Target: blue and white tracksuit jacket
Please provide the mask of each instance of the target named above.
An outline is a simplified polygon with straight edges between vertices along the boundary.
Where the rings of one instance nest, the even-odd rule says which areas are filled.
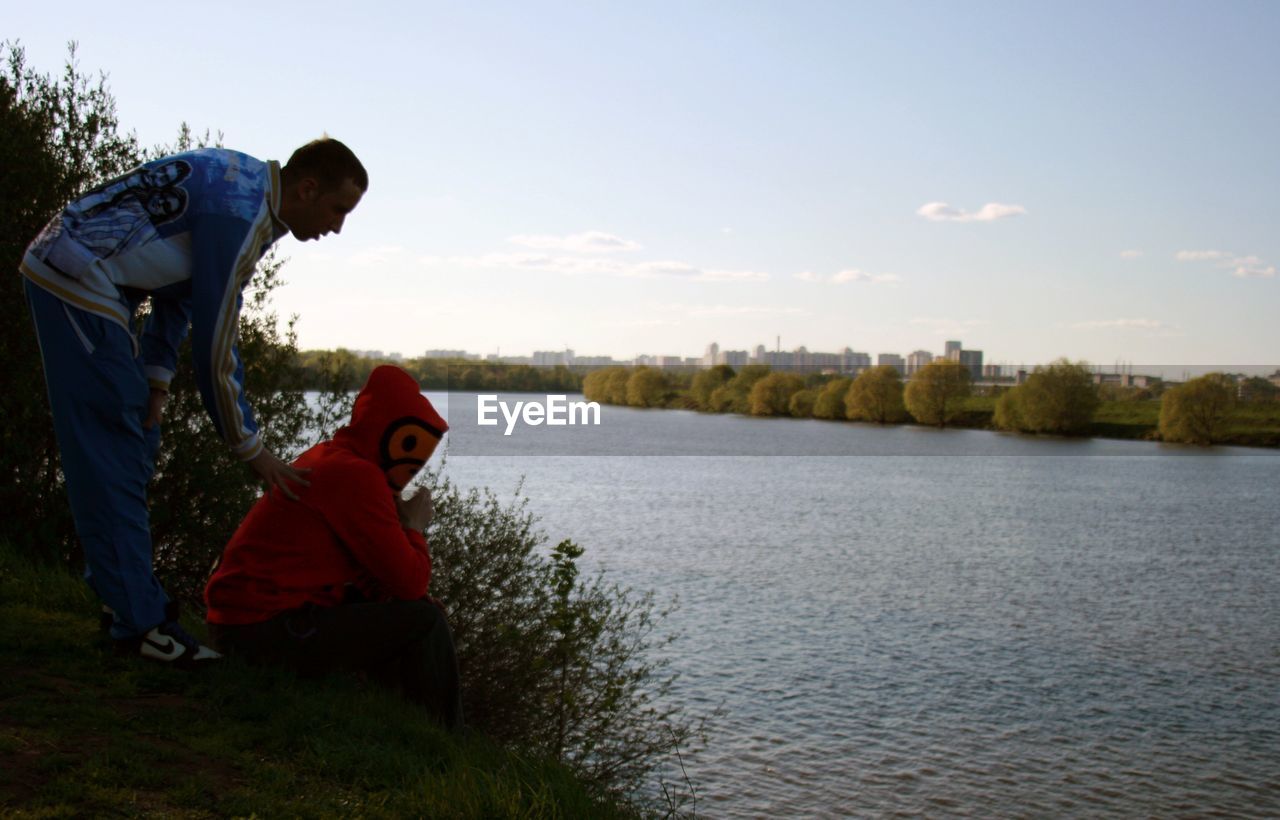
[[[258,428],[244,396],[244,374],[236,344],[242,292],[263,253],[288,230],[278,218],[281,190],[279,165],[229,150],[201,149],[152,161],[79,197],[54,218],[30,245],[20,266],[38,336],[69,501],[86,560],[86,579],[115,614],[114,638],[138,638],[165,619],[167,598],[152,570],[152,546],[146,496],[160,434],[158,427],[145,428],[151,387],[167,388],[176,367],[177,349],[190,327],[196,375],[202,397],[217,430],[241,459],[251,459],[262,451]],[[152,305],[139,340],[133,336],[133,313],[148,296]]]
[[[28,279],[67,303],[109,319],[132,333],[131,320],[140,302],[149,295],[153,303],[140,342],[145,372],[152,385],[166,389],[174,373],[178,347],[190,326],[196,376],[205,406],[219,433],[241,459],[252,459],[262,449],[255,420],[244,396],[243,371],[236,344],[241,294],[263,253],[287,230],[277,218],[281,192],[279,165],[226,149],[201,149],[152,161],[83,195],[52,220],[27,250],[21,269]]]

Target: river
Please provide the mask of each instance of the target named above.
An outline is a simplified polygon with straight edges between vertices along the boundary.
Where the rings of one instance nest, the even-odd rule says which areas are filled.
[[[454,482],[510,494],[520,481],[551,542],[570,536],[617,582],[681,602],[665,626],[681,634],[669,657],[681,676],[677,694],[695,715],[720,707],[706,752],[685,763],[698,790],[697,813],[710,817],[917,816],[1277,816],[1280,805],[1280,453],[1228,448],[1199,449],[1129,441],[1037,439],[970,430],[950,431],[605,407],[599,427],[476,427],[475,395],[428,393],[454,426],[443,469]]]

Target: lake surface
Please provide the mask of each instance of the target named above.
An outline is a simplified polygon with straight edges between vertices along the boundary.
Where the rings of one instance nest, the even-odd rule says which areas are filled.
[[[608,408],[598,429],[524,429],[477,444],[473,396],[428,394],[455,426],[444,472],[460,486],[488,486],[507,498],[520,481],[551,542],[570,536],[619,583],[681,601],[666,626],[683,634],[669,655],[681,677],[678,695],[695,715],[720,706],[705,754],[685,764],[698,789],[697,813],[710,817],[819,816],[1280,816],[1280,457],[1273,451],[1223,448],[1201,450],[1150,443],[1037,439],[966,430],[948,431]],[[685,451],[700,455],[636,455]]]

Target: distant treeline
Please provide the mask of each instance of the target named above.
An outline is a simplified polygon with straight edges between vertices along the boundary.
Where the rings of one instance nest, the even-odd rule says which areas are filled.
[[[905,382],[896,367],[871,367],[854,376],[776,371],[765,365],[750,365],[735,369],[725,364],[697,371],[669,371],[648,367],[610,367],[586,374],[582,389],[587,399],[610,404],[770,416],[986,428],[1025,433],[1151,439],[1199,444],[1227,443],[1251,446],[1280,446],[1280,405],[1277,388],[1265,379],[1248,379],[1247,401],[1240,399],[1241,385],[1231,377],[1216,372],[1178,385],[1139,389],[1096,385],[1089,365],[1061,360],[1034,370],[1021,385],[983,386],[975,390],[967,366],[943,361],[928,364]]]
[[[581,392],[584,372],[561,365],[550,367],[425,357],[392,362],[413,375],[423,389],[507,392],[551,392],[572,393]],[[374,368],[389,360],[363,357],[343,348],[333,351],[309,350],[300,352],[298,360],[304,372],[306,386],[312,389],[335,383],[344,385],[350,390],[358,390]]]

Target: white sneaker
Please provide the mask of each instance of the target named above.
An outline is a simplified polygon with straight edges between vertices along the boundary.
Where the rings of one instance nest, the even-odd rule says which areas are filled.
[[[201,663],[222,658],[221,654],[202,644],[187,632],[175,621],[167,621],[148,631],[139,644],[139,653],[142,657],[161,662],[182,665]]]

